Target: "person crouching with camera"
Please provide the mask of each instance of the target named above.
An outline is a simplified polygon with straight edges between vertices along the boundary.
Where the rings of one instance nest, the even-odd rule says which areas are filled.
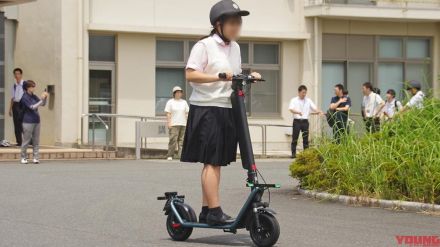
[[[24,110],[23,121],[23,139],[21,149],[21,164],[28,164],[27,155],[27,148],[32,140],[33,152],[33,163],[38,165],[39,161],[39,151],[40,129],[40,116],[38,110],[38,108],[45,105],[48,96],[48,92],[43,92],[40,98],[34,94],[36,84],[33,80],[29,80],[24,84],[23,88],[25,92],[21,100],[21,103]]]

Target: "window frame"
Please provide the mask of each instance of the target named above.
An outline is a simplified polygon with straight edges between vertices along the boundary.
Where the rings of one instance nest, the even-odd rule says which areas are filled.
[[[403,63],[402,72],[404,81],[408,80],[407,75],[407,68],[408,64],[425,64],[429,69],[429,79],[428,84],[431,89],[433,88],[433,81],[434,77],[432,74],[434,70],[433,56],[434,48],[434,36],[413,36],[391,35],[379,35],[357,34],[324,33],[323,34],[323,43],[325,35],[341,35],[345,37],[346,44],[345,51],[345,56],[341,56],[340,58],[322,58],[321,65],[328,62],[343,62],[345,65],[345,73],[343,85],[348,88],[348,74],[349,64],[355,62],[372,63],[372,72],[371,82],[375,88],[378,86],[378,78],[379,64],[384,63]],[[373,37],[374,43],[374,54],[372,59],[350,59],[350,55],[348,54],[349,40],[350,35],[360,36],[361,35]],[[402,58],[381,58],[379,52],[380,52],[379,47],[381,38],[398,38],[402,39]],[[428,53],[429,57],[425,58],[407,58],[407,40],[414,39],[426,40],[429,42],[428,49],[429,49]],[[320,92],[321,96],[322,98],[322,92]]]
[[[278,71],[278,80],[276,83],[275,95],[276,99],[276,112],[261,112],[257,113],[253,112],[250,105],[247,107],[251,110],[247,113],[249,117],[258,118],[265,118],[269,117],[273,118],[277,118],[281,116],[281,95],[280,95],[282,84],[282,68],[281,64],[282,58],[282,47],[281,42],[269,42],[261,41],[243,40],[237,42],[240,44],[248,44],[248,63],[242,63],[242,70],[249,70],[250,72],[263,70]],[[188,38],[159,37],[156,37],[155,50],[157,47],[157,43],[161,41],[179,41],[183,42],[183,50],[184,61],[157,61],[157,49],[155,54],[155,60],[156,64],[155,68],[172,69],[180,68],[184,69],[188,61],[190,54],[191,42],[197,43],[198,39]],[[277,45],[278,49],[278,64],[254,64],[254,44],[260,44]],[[185,93],[185,99],[188,100],[190,95],[186,93],[190,87],[189,82],[186,80],[184,89]],[[155,112],[155,116],[166,116],[165,112]],[[249,100],[252,98],[252,89],[250,89],[250,94],[246,95]],[[155,95],[155,105],[157,98]]]
[[[276,89],[275,93],[276,101],[276,112],[253,112],[251,104],[247,105],[247,115],[252,118],[279,118],[281,115],[281,111],[280,107],[281,103],[281,97],[280,93],[283,91],[281,90],[282,84],[282,68],[281,64],[282,58],[282,46],[281,42],[257,41],[247,40],[238,41],[239,44],[248,44],[248,63],[242,63],[242,70],[248,70],[252,73],[253,72],[266,71],[278,71],[278,80],[276,84]],[[254,63],[254,44],[278,45],[278,59],[277,64],[258,64]],[[251,84],[249,94],[245,96],[249,98],[249,102],[253,98],[252,88]]]
[[[188,61],[190,53],[190,42],[194,42],[197,43],[197,39],[184,39],[165,37],[167,38],[158,37],[157,39],[156,37],[155,50],[156,50],[155,55],[155,72],[157,68],[168,69],[180,69],[184,70]],[[183,61],[163,61],[157,60],[157,43],[161,41],[178,41],[183,42]],[[189,99],[190,95],[186,93],[188,88],[190,87],[189,83],[186,79],[185,82],[185,88],[183,88],[185,95],[184,93],[185,101]],[[155,116],[164,116],[167,114],[164,112],[155,112]],[[155,98],[154,100],[156,106],[157,97],[155,94]],[[155,79],[155,88],[156,86],[157,81]]]

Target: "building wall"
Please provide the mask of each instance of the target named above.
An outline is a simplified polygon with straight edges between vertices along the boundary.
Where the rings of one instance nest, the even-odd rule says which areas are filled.
[[[155,116],[155,95],[156,43],[157,38],[169,37],[184,39],[199,37],[209,32],[208,9],[218,0],[195,0],[191,1],[171,0],[58,0],[39,0],[32,3],[21,5],[10,13],[18,19],[16,35],[7,47],[15,47],[14,66],[9,65],[8,70],[17,65],[25,70],[24,78],[36,80],[40,90],[49,83],[55,85],[55,94],[51,96],[49,106],[41,110],[43,122],[42,143],[47,144],[72,145],[80,140],[81,113],[88,113],[88,37],[90,33],[116,34],[116,113],[121,114]],[[254,0],[236,0],[241,8],[251,10],[251,16],[244,18],[243,39],[253,41],[272,41],[281,43],[281,75],[280,103],[281,111],[279,116],[268,118],[250,117],[250,123],[290,124],[292,117],[288,110],[289,100],[296,95],[296,88],[303,83],[309,88],[309,96],[320,106],[321,92],[322,33],[432,36],[434,41],[433,75],[438,75],[440,71],[439,55],[440,47],[440,24],[429,22],[401,22],[308,18],[304,18],[303,1],[291,0],[276,0],[272,1]],[[122,119],[117,121],[116,137],[120,146],[134,143],[134,120]],[[269,149],[288,148],[288,129],[269,127],[268,132]],[[12,120],[6,116],[6,138],[13,141]],[[251,128],[252,139],[261,142],[261,130],[255,126]],[[161,146],[166,146],[166,139],[155,139]],[[6,92],[10,92],[12,83],[7,83]],[[439,91],[439,82],[435,79],[434,86]],[[11,81],[11,71],[6,71]],[[184,11],[191,8],[191,13]]]
[[[155,47],[156,41],[154,35],[144,34],[137,34],[121,33],[117,35],[117,71],[116,100],[117,108],[116,112],[120,114],[150,116],[154,116],[155,112]],[[135,139],[135,119],[119,119],[116,125],[117,127],[116,134],[119,145],[125,146],[129,144],[133,144]]]
[[[89,0],[90,4],[90,29],[96,30],[143,32],[167,34],[204,35],[210,29],[209,18],[209,9],[218,0],[195,0],[191,1],[171,0],[130,0],[126,1],[112,0]],[[250,0],[238,0],[241,9],[247,9],[251,11],[251,15],[245,18],[243,29],[244,36],[249,37],[258,37],[268,39],[275,37],[280,38],[292,38],[307,36],[302,32],[304,28],[303,1],[291,0],[258,1]]]
[[[156,65],[155,52],[156,36],[147,34],[119,33],[117,36],[117,43],[116,102],[118,114],[129,115],[155,116],[155,71]],[[288,110],[288,105],[290,98],[296,95],[296,88],[300,85],[302,76],[301,67],[301,41],[283,41],[281,45],[281,66],[282,68],[281,73],[280,106],[282,110],[279,117],[271,118],[250,118],[249,122],[257,124],[261,123],[284,124],[289,124],[291,119],[291,115]],[[119,119],[116,124],[116,133],[118,145],[121,146],[133,145],[134,139],[134,128],[136,119]],[[281,147],[286,148],[287,137],[285,128],[270,128],[268,131],[272,148]],[[257,142],[261,142],[261,129],[252,126],[251,131],[253,138]],[[150,141],[160,143],[159,147],[165,147],[167,142],[165,138],[150,139]]]
[[[61,36],[61,1],[43,0],[39,1],[21,5],[18,9],[18,13],[17,17],[18,21],[15,39],[15,67],[21,67],[24,72],[24,79],[31,79],[37,82],[37,92],[39,95],[48,84],[54,84],[56,90],[55,95],[50,98],[47,106],[40,110],[42,121],[41,144],[53,144],[60,140],[60,130],[61,124],[59,116],[62,102],[61,95],[60,86],[62,78],[62,65],[61,61],[62,57]],[[11,118],[8,118],[8,122],[6,130],[6,139],[11,140],[15,140],[13,132],[13,126]],[[12,72],[8,70],[9,82],[6,89],[10,93],[13,84],[11,83],[13,79]]]
[[[57,126],[53,126],[57,129],[57,135],[55,141],[56,145],[72,146],[71,145],[79,142],[80,120],[80,114],[82,110],[80,102],[82,96],[81,92],[82,84],[82,65],[84,58],[81,52],[82,36],[82,14],[81,1],[75,0],[61,0],[61,32],[59,41],[61,46],[61,59],[60,63],[61,77],[56,90],[61,100],[57,109]]]

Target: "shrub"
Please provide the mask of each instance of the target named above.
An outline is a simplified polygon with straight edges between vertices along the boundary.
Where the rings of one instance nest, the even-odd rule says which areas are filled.
[[[300,180],[301,187],[314,190],[356,196],[367,196],[380,199],[395,199],[440,204],[440,100],[436,99],[426,100],[424,109],[413,109],[397,116],[394,120],[383,124],[381,130],[377,133],[364,135],[358,138],[353,135],[345,137],[341,144],[336,144],[328,139],[319,140],[317,146],[298,154],[296,159],[290,167],[291,176]]]

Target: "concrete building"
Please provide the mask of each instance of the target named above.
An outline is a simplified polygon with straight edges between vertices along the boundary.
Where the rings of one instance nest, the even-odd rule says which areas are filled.
[[[69,146],[90,138],[89,120],[80,118],[82,114],[95,112],[162,117],[165,102],[171,95],[171,88],[177,84],[186,89],[187,98],[192,90],[184,78],[184,67],[192,46],[200,37],[209,33],[209,9],[217,0],[46,0],[38,0],[30,3],[4,8],[6,41],[4,100],[4,108],[8,107],[13,67],[23,67],[25,78],[37,81],[40,88],[51,85],[53,90],[48,108],[40,110],[43,117],[42,140],[45,144]],[[288,0],[236,0],[240,7],[252,13],[244,19],[243,34],[240,41],[244,71],[256,70],[262,73],[268,82],[253,85],[247,100],[250,123],[291,124],[291,114],[287,111],[289,100],[296,95],[298,86],[303,83],[309,87],[309,96],[324,109],[328,107],[334,84],[341,83],[346,85],[354,102],[353,113],[360,112],[361,88],[362,82],[371,81],[384,92],[388,87],[402,91],[404,80],[420,79],[437,93],[439,88],[440,56],[440,0]],[[112,141],[119,146],[133,145],[135,119],[119,118],[111,121]],[[289,137],[285,129],[272,127],[269,132],[269,149],[288,148]],[[12,120],[4,116],[4,138],[13,139]],[[252,137],[257,143],[261,141],[260,129],[252,128]],[[103,133],[98,123],[97,139],[102,138]],[[152,142],[166,143],[162,138]]]

